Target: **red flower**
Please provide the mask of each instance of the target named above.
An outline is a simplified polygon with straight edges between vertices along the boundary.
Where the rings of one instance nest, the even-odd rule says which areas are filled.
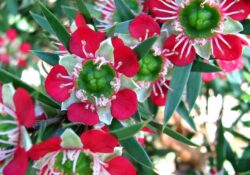
[[[85,173],[83,172],[79,172],[78,167],[81,166],[81,171],[86,171],[86,174],[93,172],[93,174],[103,175],[107,172],[113,175],[119,174],[120,175],[136,175],[136,171],[133,166],[125,157],[113,155],[115,147],[119,144],[118,140],[113,136],[105,131],[99,130],[90,130],[85,132],[81,136],[81,141],[83,146],[77,146],[77,147],[72,144],[71,147],[66,147],[61,143],[65,142],[64,138],[57,137],[53,137],[48,140],[33,146],[28,153],[30,158],[35,161],[36,168],[40,169],[40,174],[46,175],[50,172],[57,172],[60,174],[63,170],[64,163],[70,161],[74,163],[67,165],[67,173]],[[109,154],[114,158],[109,159],[105,158],[103,159],[99,154],[102,153]],[[124,169],[119,171],[118,172],[118,168]],[[38,163],[42,160],[43,164]],[[84,162],[84,168],[83,165],[83,160]],[[53,161],[58,160],[60,161]],[[64,157],[64,159],[61,158]]]
[[[25,54],[29,54],[29,53],[31,49],[31,47],[30,43],[26,42],[25,42],[21,43],[21,45],[19,46],[19,50],[23,53]]]
[[[14,41],[16,39],[17,35],[17,33],[15,29],[11,28],[7,30],[6,33],[7,38],[11,41]]]
[[[35,120],[35,116],[34,103],[32,99],[26,90],[20,88],[16,90],[13,99],[15,109],[11,109],[11,107],[6,104],[0,103],[0,106],[3,119],[2,120],[6,123],[4,124],[9,124],[11,129],[4,130],[3,134],[6,133],[7,139],[1,138],[0,141],[0,161],[4,161],[9,158],[12,157],[11,161],[3,168],[3,173],[7,175],[12,175],[19,171],[19,175],[24,175],[28,164],[28,158],[26,153],[21,144],[21,124],[30,129],[34,124]]]
[[[148,38],[152,37],[152,36],[160,34],[160,27],[158,23],[150,16],[146,14],[141,14],[134,18],[129,26],[129,31],[131,36],[139,40],[139,41],[143,41],[147,39]]]
[[[224,0],[220,3],[212,0],[199,1],[197,0],[184,3],[178,4],[173,0],[168,1],[160,0],[149,0],[150,7],[150,11],[158,22],[165,22],[170,20],[174,20],[172,23],[176,30],[179,34],[170,36],[165,42],[165,48],[168,52],[168,59],[174,64],[178,66],[183,66],[190,63],[195,60],[196,52],[199,54],[198,45],[202,46],[207,44],[208,50],[211,50],[211,55],[217,59],[230,61],[233,60],[238,59],[242,52],[242,47],[244,44],[241,40],[233,31],[231,35],[224,31],[227,27],[228,18],[230,17],[236,20],[243,20],[249,15],[250,11],[249,1],[243,0],[244,1]],[[206,13],[210,15],[201,15]],[[197,14],[197,18],[193,17]],[[207,21],[205,23],[201,21]]]
[[[119,43],[120,42],[116,37],[112,41],[114,49],[113,53],[114,59],[113,59],[108,55],[97,55],[99,54],[98,50],[105,37],[104,33],[96,32],[85,25],[85,26],[78,27],[76,31],[72,33],[69,45],[72,53],[79,57],[74,58],[78,60],[78,62],[75,66],[72,72],[68,72],[63,66],[59,65],[54,66],[48,75],[45,81],[45,89],[51,97],[60,102],[66,101],[73,94],[78,100],[72,103],[68,108],[68,119],[73,122],[81,122],[87,125],[93,125],[99,122],[100,113],[99,108],[110,108],[112,116],[120,120],[126,119],[132,116],[137,110],[137,104],[136,95],[131,89],[121,89],[120,78],[122,74],[128,77],[132,77],[139,71],[139,66],[136,55],[133,50],[123,44]]]

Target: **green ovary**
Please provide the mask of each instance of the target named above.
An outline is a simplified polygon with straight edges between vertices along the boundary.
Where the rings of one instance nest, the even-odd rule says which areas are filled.
[[[140,70],[139,71],[135,77],[136,80],[139,81],[146,81],[151,82],[155,80],[157,80],[158,77],[163,65],[163,61],[161,57],[159,56],[154,56],[153,53],[150,52],[149,54],[142,58],[139,62],[140,66]]]
[[[190,38],[205,38],[213,36],[214,33],[212,31],[213,29],[217,29],[219,25],[221,19],[219,10],[215,7],[208,5],[207,3],[203,5],[200,3],[204,2],[200,0],[194,0],[182,9],[180,10],[179,17],[181,25],[184,29],[184,33]]]
[[[111,66],[107,65],[103,65],[99,68],[98,69],[98,64],[94,64],[94,62],[92,61],[86,61],[83,65],[78,78],[77,80],[77,84],[78,88],[83,90],[86,91],[87,95],[95,95],[93,96],[99,97],[102,95],[106,96],[104,97],[108,97],[113,94],[113,89],[110,83],[114,80],[115,76],[115,72]]]

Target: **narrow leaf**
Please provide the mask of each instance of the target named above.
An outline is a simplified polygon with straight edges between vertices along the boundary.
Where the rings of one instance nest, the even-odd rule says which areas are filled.
[[[70,35],[66,29],[56,17],[41,3],[40,4],[41,8],[43,13],[48,21],[51,27],[60,41],[61,41],[65,48],[68,48],[68,44],[70,39]]]
[[[207,63],[203,62],[205,61],[196,60],[193,62],[192,71],[193,72],[218,72],[222,71],[220,68],[214,65]]]
[[[87,22],[87,23],[91,23],[92,22],[90,13],[87,8],[84,2],[82,1],[84,0],[76,0],[77,5],[79,9],[79,10],[84,17]]]
[[[244,20],[241,22],[243,26],[244,30],[240,33],[247,35],[250,35],[250,20],[249,19],[245,19],[247,20]]]
[[[5,0],[6,5],[8,10],[10,14],[15,15],[18,13],[18,6],[16,1],[14,0]]]
[[[152,37],[144,41],[136,47],[135,46],[134,50],[137,54],[139,60],[140,59],[147,55],[151,48],[155,42],[157,38],[155,35],[154,37]]]
[[[3,83],[7,83],[12,82],[15,87],[21,87],[25,89],[32,95],[36,97],[37,97],[38,100],[47,105],[51,106],[55,108],[60,109],[60,105],[52,99],[46,95],[41,92],[37,91],[37,90],[19,79],[19,78],[12,74],[8,72],[3,69],[0,68],[0,81]]]
[[[41,51],[32,50],[32,53],[39,57],[39,58],[52,66],[53,66],[57,64],[59,64],[59,55],[54,53],[45,52]]]
[[[151,168],[153,167],[152,163],[149,157],[141,145],[137,142],[135,138],[127,138],[129,139],[121,140],[120,142],[121,144],[127,152],[130,155],[138,162],[146,167]],[[118,129],[123,127],[117,120],[113,120],[113,121],[110,127],[112,133],[112,130]]]
[[[134,18],[134,15],[130,9],[124,2],[123,0],[114,0],[116,8],[116,10],[118,14],[122,21],[124,21],[129,20]]]
[[[137,132],[141,131],[141,130],[146,124],[146,122],[140,122],[142,123],[138,123],[127,127],[116,129],[111,131],[110,133],[116,136],[119,140],[123,140],[134,136]]]
[[[186,107],[184,103],[181,101],[177,109],[177,111],[181,116],[189,125],[192,129],[196,131],[197,130],[195,124],[195,123],[192,117],[189,116],[189,112]]]
[[[35,13],[31,12],[30,13],[31,15],[34,20],[45,30],[51,34],[55,34],[48,21],[43,17]]]
[[[198,145],[194,143],[184,136],[173,130],[167,126],[164,126],[164,129],[162,125],[156,122],[153,122],[153,121],[149,123],[149,124],[158,130],[158,132],[162,132],[175,139],[179,141],[188,145],[198,147]]]
[[[64,6],[63,4],[62,8],[65,13],[71,20],[75,20],[76,15],[77,11],[77,9],[67,6]]]
[[[220,120],[217,132],[217,143],[216,147],[217,163],[217,169],[220,170],[222,169],[224,161],[226,157],[226,143],[224,135],[224,128]]]
[[[187,83],[190,73],[192,65],[192,62],[191,64],[181,67],[176,66],[173,71],[173,74],[172,79],[170,84],[170,88],[174,90],[170,91],[169,90],[167,95],[168,97],[166,101],[164,116],[164,121],[165,125],[166,125],[168,121],[178,106],[181,100],[182,95],[185,87]]]
[[[201,75],[201,73],[197,72],[191,72],[188,80],[187,87],[187,99],[189,107],[189,111],[191,111],[191,110],[195,104],[195,102],[200,92],[202,80]]]

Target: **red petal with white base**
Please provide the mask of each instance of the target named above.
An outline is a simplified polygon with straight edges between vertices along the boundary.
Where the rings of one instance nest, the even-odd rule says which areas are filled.
[[[211,42],[213,49],[213,56],[217,59],[228,61],[235,60],[239,58],[241,56],[242,52],[242,40],[238,36],[232,35],[219,35],[212,39],[212,44]]]
[[[155,85],[155,88],[157,95],[152,91],[150,97],[151,100],[154,105],[159,106],[163,106],[165,105],[167,96],[168,88],[163,85],[161,85],[162,94],[161,96],[161,92],[159,88]],[[170,83],[170,81],[166,81],[165,84],[169,85]]]
[[[11,57],[10,55],[3,53],[4,54],[0,53],[0,61],[1,63],[7,65],[5,64],[9,64]]]
[[[89,28],[90,27],[84,26],[86,27],[79,27],[71,36],[70,42],[69,43],[70,51],[74,54],[79,56],[83,58],[88,58],[92,57],[90,56],[91,54],[94,55],[96,51],[99,47],[101,42],[105,39],[105,34],[101,32],[96,32]]]
[[[170,19],[177,19],[178,11],[178,5],[174,5],[175,3],[175,1],[171,0],[168,1],[164,0],[149,0],[149,6],[150,12],[155,18],[156,16],[157,21],[163,23],[169,20]],[[173,2],[170,2],[171,1]],[[166,12],[163,12],[164,11]]]
[[[60,143],[61,145],[61,138],[59,137],[51,137],[51,138],[47,140],[33,146],[28,152],[29,157],[33,160],[38,160],[47,154],[53,152],[60,150],[61,148]]]
[[[130,24],[129,27],[129,31],[132,37],[133,37],[139,40],[141,39],[142,41],[155,35],[160,34],[160,27],[158,23],[150,16],[146,14],[141,14],[135,18]]]
[[[72,80],[60,77],[63,76],[69,76],[68,72],[67,71],[64,67],[60,65],[57,65],[53,67],[49,73],[45,81],[45,89],[48,94],[57,101],[60,102],[62,102],[66,100],[70,97],[70,91],[73,87],[73,80]],[[63,86],[66,85],[68,86]]]
[[[225,4],[223,5],[222,10],[225,14],[229,16],[235,20],[239,20],[239,21],[243,20],[247,18],[250,12],[250,1],[248,0],[226,0]],[[232,4],[234,5],[231,5]],[[228,7],[230,8],[227,8]]]
[[[108,165],[109,166],[105,169],[112,175],[136,175],[136,170],[133,166],[129,161],[127,158],[120,156],[118,156],[114,158],[107,162],[106,162]]]
[[[26,170],[28,165],[28,156],[24,149],[22,148],[17,148],[17,149],[12,160],[11,160],[3,170],[3,174],[6,175],[14,175],[16,174],[21,175],[25,175]]]
[[[30,128],[34,125],[35,121],[35,107],[34,102],[32,98],[27,91],[22,88],[18,88],[15,93],[13,97],[13,99],[15,106],[15,111],[18,119],[20,123],[24,125],[25,127]]]
[[[86,26],[86,22],[84,18],[79,11],[78,13],[77,11],[75,22],[77,27],[85,27]]]
[[[174,65],[179,66],[184,66],[191,63],[192,62],[196,59],[196,53],[194,47],[189,43],[188,39],[185,39],[177,46],[179,40],[176,39],[177,36],[175,35],[171,35],[165,40],[164,44],[164,48],[170,51],[163,54],[163,55],[165,58],[170,60]],[[188,42],[188,44],[184,44],[187,42]]]
[[[7,29],[6,34],[7,38],[11,41],[15,40],[17,36],[17,31],[14,29],[12,28],[8,30]]]
[[[133,50],[126,46],[122,46],[120,47],[116,47],[114,50],[114,67],[118,69],[116,70],[121,73],[122,73],[128,77],[133,77],[137,72],[138,74],[139,68],[139,64],[138,62],[136,53]]]
[[[93,111],[90,108],[86,109],[86,105],[90,105],[91,104],[83,103],[75,103],[70,105],[67,112],[68,116],[68,119],[72,122],[80,122],[86,125],[90,125],[91,126],[97,124],[99,121],[99,117],[96,111],[97,110]]]
[[[81,139],[84,146],[84,149],[88,149],[92,152],[106,153],[110,153],[114,152],[114,148],[119,145],[119,141],[112,135],[102,130],[90,130],[85,132],[81,135]]]
[[[119,120],[124,120],[128,118],[132,117],[132,116],[137,110],[138,106],[137,97],[135,92],[129,89],[124,89],[120,91],[116,94],[116,99],[111,102],[111,113],[113,117]]]

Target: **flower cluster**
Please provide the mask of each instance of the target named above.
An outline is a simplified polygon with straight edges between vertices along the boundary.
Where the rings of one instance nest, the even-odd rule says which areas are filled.
[[[0,36],[0,60],[1,64],[14,66],[23,67],[27,66],[27,62],[26,60],[30,52],[31,48],[30,44],[27,42],[22,42],[18,37],[16,30],[12,28],[11,28],[7,30],[5,34]]]

